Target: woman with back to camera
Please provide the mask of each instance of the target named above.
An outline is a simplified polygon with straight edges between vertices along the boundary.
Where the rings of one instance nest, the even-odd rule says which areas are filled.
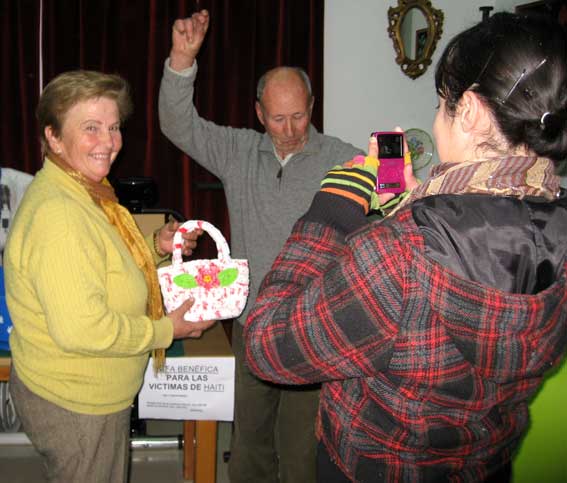
[[[377,142],[372,138],[367,156],[328,173],[308,212],[301,218],[265,280],[245,330],[248,364],[259,377],[279,383],[296,384],[323,382],[318,422],[320,482],[469,482],[510,480],[510,461],[528,425],[528,401],[538,388],[546,371],[560,362],[567,344],[567,200],[554,173],[557,162],[567,157],[567,40],[561,27],[547,20],[500,13],[454,37],[441,56],[435,75],[439,106],[433,129],[441,162],[422,185],[415,188],[383,222],[369,223],[364,214],[375,198],[360,179],[376,184]]]
[[[192,305],[191,299],[165,317],[154,263],[172,251],[172,238],[178,224],[167,224],[145,241],[127,210],[119,204],[106,177],[122,146],[121,125],[132,109],[127,83],[121,77],[92,71],[72,71],[61,74],[50,82],[43,91],[37,109],[44,163],[27,190],[10,231],[4,258],[8,304],[13,324],[10,340],[12,363],[10,390],[24,430],[44,460],[47,478],[51,482],[123,482],[127,480],[129,445],[130,406],[140,387],[150,351],[168,347],[174,338],[198,336],[214,322],[187,324],[182,316]],[[201,232],[185,234],[184,253],[189,254]]]

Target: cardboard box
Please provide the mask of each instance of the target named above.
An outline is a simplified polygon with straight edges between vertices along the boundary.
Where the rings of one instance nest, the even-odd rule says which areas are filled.
[[[221,323],[218,323],[199,339],[187,339],[177,345],[182,348],[176,355],[174,348],[166,354],[165,370],[155,375],[151,357],[146,371],[144,382],[138,396],[139,418],[148,419],[198,420],[232,421],[234,413],[234,381],[235,365],[233,353]]]

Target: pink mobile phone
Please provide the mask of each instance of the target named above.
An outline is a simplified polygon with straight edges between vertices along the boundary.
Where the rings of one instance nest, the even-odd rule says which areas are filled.
[[[378,170],[377,182],[375,190],[378,193],[401,193],[405,191],[405,182],[403,173],[404,167],[404,163],[403,134],[399,132],[374,132],[370,135],[377,138],[379,152],[378,156],[380,163]]]

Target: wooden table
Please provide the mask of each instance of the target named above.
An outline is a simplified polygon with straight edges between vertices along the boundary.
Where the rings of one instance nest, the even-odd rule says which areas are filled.
[[[0,382],[7,381],[9,380],[10,362],[10,358],[6,357],[0,357]]]
[[[196,483],[215,483],[216,479],[217,427],[217,421],[183,421],[183,477],[187,480],[192,480]],[[230,351],[230,345],[221,324],[218,324],[203,335],[201,339],[186,339],[183,344],[186,354],[200,355],[205,353],[223,351]],[[10,361],[9,357],[0,357],[0,381],[9,381]]]
[[[184,454],[183,459],[183,476],[185,480],[192,480],[196,483],[215,483],[216,479],[217,428],[217,421],[184,421],[183,428],[183,437],[184,441],[183,450]]]

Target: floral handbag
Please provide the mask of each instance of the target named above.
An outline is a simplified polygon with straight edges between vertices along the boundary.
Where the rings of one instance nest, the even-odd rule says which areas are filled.
[[[244,309],[249,291],[249,274],[248,261],[244,259],[231,259],[228,244],[220,231],[208,222],[200,220],[190,220],[180,226],[174,236],[173,245],[172,265],[158,269],[158,277],[166,310],[170,312],[178,307],[190,296],[194,298],[195,302],[189,311],[185,313],[184,319],[191,322],[196,322],[208,320],[220,320],[234,318],[240,315]],[[183,262],[181,250],[183,245],[182,233],[200,228],[209,234],[216,244],[218,255],[218,259],[202,259]]]

